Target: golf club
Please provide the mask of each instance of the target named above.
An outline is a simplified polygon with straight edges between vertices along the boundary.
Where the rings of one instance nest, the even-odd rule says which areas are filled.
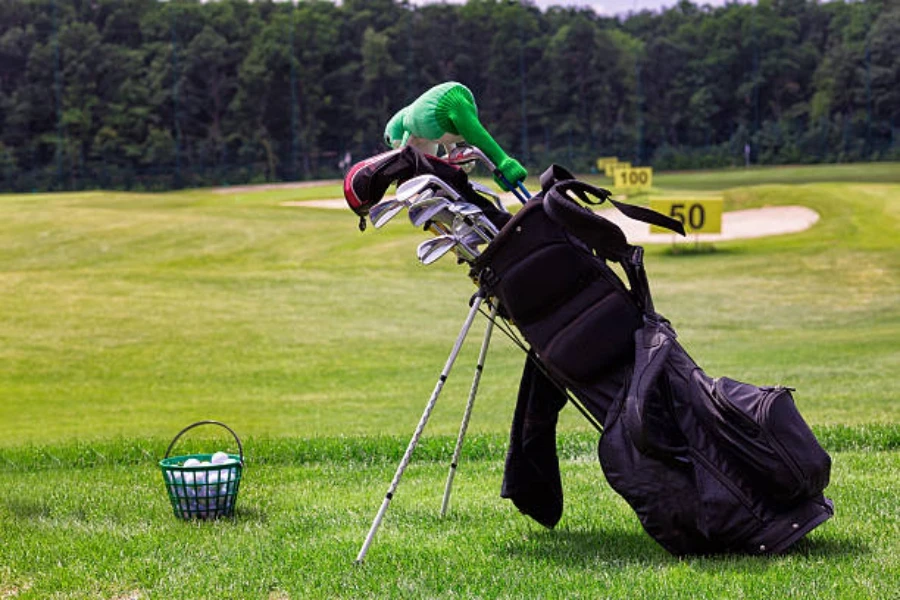
[[[503,173],[498,170],[496,166],[479,148],[472,146],[456,147],[448,156],[448,161],[452,164],[462,164],[477,160],[481,161],[494,175],[498,177],[517,198],[524,205],[531,196],[531,195],[521,182],[517,182],[515,187],[507,179]]]
[[[415,227],[420,227],[426,224],[430,220],[434,219],[437,215],[443,211],[449,211],[453,204],[446,198],[439,196],[431,196],[420,201],[416,201],[410,205],[408,214],[411,222]],[[452,224],[452,215],[450,215],[450,223],[446,224]]]
[[[407,205],[403,202],[395,199],[390,199],[382,202],[371,208],[369,212],[369,218],[375,228],[380,228],[402,211]]]
[[[426,189],[434,187],[434,181],[440,181],[443,185],[443,181],[433,175],[427,174],[412,178],[400,184],[397,188],[396,195],[397,199],[405,201],[410,200],[417,195]]]
[[[499,195],[490,188],[476,181],[469,181],[471,187],[478,193],[490,198],[493,202],[502,212],[509,213],[509,211],[503,203]]]
[[[430,188],[443,191],[450,200],[457,201],[462,199],[460,193],[439,177],[431,174],[425,174],[411,179],[398,186],[397,191],[397,199],[403,199],[410,198],[417,193],[427,188]]]
[[[463,223],[486,242],[490,242],[498,232],[495,226],[489,222],[482,212],[477,206],[466,203],[454,203],[450,205],[449,210],[455,217],[454,221]]]
[[[417,248],[417,257],[420,262],[425,265],[429,265],[436,261],[442,257],[456,246],[458,242],[456,236],[447,234],[440,235],[422,242]]]

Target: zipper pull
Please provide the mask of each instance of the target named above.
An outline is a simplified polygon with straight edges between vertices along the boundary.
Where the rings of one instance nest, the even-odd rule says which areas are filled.
[[[760,386],[759,389],[763,391],[769,392],[778,391],[785,391],[792,392],[796,391],[796,388],[785,386],[779,384],[775,386]]]

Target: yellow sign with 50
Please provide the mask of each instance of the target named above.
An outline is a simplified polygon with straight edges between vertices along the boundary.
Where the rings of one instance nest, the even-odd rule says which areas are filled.
[[[651,198],[650,203],[650,208],[680,221],[684,226],[686,233],[721,233],[722,224],[723,198],[674,198]],[[670,230],[651,225],[650,233],[668,233]]]

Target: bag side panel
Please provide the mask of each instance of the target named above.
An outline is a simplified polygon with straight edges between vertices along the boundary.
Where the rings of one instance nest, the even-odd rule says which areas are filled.
[[[824,490],[829,481],[831,461],[798,411],[789,390],[781,387],[760,387],[723,377],[709,385],[707,381],[700,382],[698,410],[705,424],[734,458],[744,464],[758,487],[767,491],[773,498],[788,504],[816,496]]]

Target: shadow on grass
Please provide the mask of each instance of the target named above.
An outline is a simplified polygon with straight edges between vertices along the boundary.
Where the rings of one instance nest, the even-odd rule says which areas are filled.
[[[797,556],[807,558],[823,558],[843,556],[863,556],[871,553],[870,546],[860,539],[832,538],[814,538],[802,538],[786,552],[784,556]]]
[[[24,520],[33,520],[48,519],[54,517],[76,522],[85,523],[106,519],[116,522],[125,523],[129,521],[129,513],[116,511],[97,513],[93,513],[85,507],[67,507],[63,509],[55,508],[51,502],[47,501],[12,498],[3,501],[3,505],[14,518]],[[254,507],[240,507],[236,508],[234,517],[206,520],[185,520],[173,515],[171,508],[167,507],[166,514],[177,521],[185,523],[209,523],[218,522],[238,525],[246,523],[263,524],[268,522],[268,515],[263,511]]]
[[[45,502],[17,499],[14,498],[5,500],[4,505],[9,512],[15,517],[21,519],[38,519],[50,517],[51,512],[49,504]]]
[[[508,553],[513,556],[559,563],[569,567],[596,567],[598,562],[622,564],[650,564],[665,565],[685,561],[695,562],[702,568],[740,570],[738,571],[764,569],[786,557],[797,557],[803,559],[834,558],[850,556],[863,556],[871,553],[868,544],[856,539],[826,538],[805,538],[799,541],[783,554],[776,555],[754,556],[743,554],[726,554],[677,557],[669,554],[645,533],[636,531],[594,529],[585,531],[559,530],[537,531],[506,546]]]
[[[253,507],[244,508],[240,507],[236,507],[233,515],[207,519],[185,519],[175,516],[174,518],[179,522],[201,526],[211,525],[228,527],[229,526],[237,526],[250,523],[255,524],[266,524],[269,520],[268,516],[266,512],[257,508]],[[170,515],[173,512],[169,511]]]
[[[595,567],[597,562],[614,562],[618,564],[664,563],[678,560],[668,554],[643,532],[631,531],[594,529],[590,530],[571,530],[560,529],[537,531],[506,546],[509,554],[544,561],[552,561],[572,567]]]
[[[725,248],[704,242],[699,243],[685,241],[681,241],[680,243],[667,246],[662,250],[662,254],[670,257],[687,258],[696,258],[712,256],[723,256],[747,254],[744,250],[732,247]]]
[[[235,513],[234,518],[230,520],[236,524],[249,522],[252,523],[267,523],[269,519],[267,513],[255,507],[245,507],[237,506],[235,509]]]

